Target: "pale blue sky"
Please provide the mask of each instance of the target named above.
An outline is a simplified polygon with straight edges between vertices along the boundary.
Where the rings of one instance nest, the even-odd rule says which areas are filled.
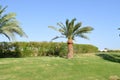
[[[6,12],[15,12],[17,15],[16,19],[20,22],[21,26],[28,36],[30,38],[21,38],[17,36],[17,41],[49,41],[54,37],[61,34],[53,30],[48,28],[48,26],[52,25],[53,26],[60,27],[55,24],[58,22],[62,22],[64,23],[66,19],[70,19],[75,18],[78,20],[75,22],[81,22],[84,24],[81,26],[92,26],[94,29],[94,31],[88,35],[90,39],[91,40],[87,40],[80,38],[76,38],[76,39],[75,43],[86,44],[92,44],[98,47],[99,47],[99,49],[109,48],[110,49],[120,49],[120,37],[118,36],[120,32],[120,31],[117,30],[118,27],[120,27],[120,0],[0,0],[0,5],[4,6],[8,5]],[[1,35],[0,38],[1,41],[9,41],[5,37]],[[65,41],[67,40],[65,39],[58,39],[54,41]]]

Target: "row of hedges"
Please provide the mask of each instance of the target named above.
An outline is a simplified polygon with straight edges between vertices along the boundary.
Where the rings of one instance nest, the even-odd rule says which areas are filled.
[[[98,51],[100,52],[104,52],[115,53],[120,53],[120,50],[118,49],[114,50],[110,49],[105,49],[107,50]]]
[[[0,57],[23,57],[38,56],[62,56],[62,57],[67,55],[67,44],[62,42],[61,43],[55,42],[13,42],[15,43],[9,42],[1,42],[0,45]],[[93,53],[98,51],[98,48],[92,45],[84,44],[74,44],[74,51],[76,54],[83,53]]]

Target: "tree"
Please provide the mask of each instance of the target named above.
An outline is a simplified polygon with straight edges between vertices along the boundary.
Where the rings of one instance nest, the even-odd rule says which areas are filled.
[[[120,28],[117,29],[120,30]],[[120,37],[120,34],[119,35]]]
[[[27,36],[20,26],[18,22],[15,17],[17,15],[15,13],[11,13],[5,14],[4,13],[7,7],[8,6],[4,7],[0,6],[0,34],[2,34],[8,38],[10,40],[14,40],[15,38],[15,34],[17,34],[22,37],[24,36],[27,37]]]
[[[68,47],[68,53],[67,57],[68,59],[73,58],[73,40],[75,40],[75,37],[79,37],[87,39],[89,38],[84,34],[86,33],[90,33],[93,29],[93,28],[89,26],[83,27],[81,27],[82,23],[80,22],[79,22],[75,24],[76,18],[72,19],[69,23],[69,21],[67,18],[65,25],[64,24],[60,22],[61,23],[57,23],[58,26],[60,26],[60,28],[57,28],[53,26],[48,26],[48,27],[53,29],[61,33],[62,36],[57,36],[51,40],[53,40],[59,38],[66,38],[69,40],[67,41]]]

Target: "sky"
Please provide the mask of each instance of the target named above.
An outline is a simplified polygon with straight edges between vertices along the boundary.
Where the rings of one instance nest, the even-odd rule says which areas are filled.
[[[28,36],[28,38],[22,38],[18,36],[16,36],[16,40],[19,41],[27,41],[27,42],[31,41],[35,41],[40,42],[45,41],[49,42],[50,40],[56,36],[62,35],[59,33],[47,27],[50,26],[54,26],[59,28],[59,26],[57,26],[57,23],[60,22],[65,23],[66,19],[72,20],[70,19],[77,18],[76,23],[78,22],[82,22],[82,27],[89,26],[93,27],[95,29],[89,34],[86,35],[91,39],[87,40],[82,38],[78,38],[78,36],[74,42],[74,43],[83,44],[91,44],[96,46],[101,50],[105,48],[112,49],[120,49],[120,36],[119,38],[120,31],[118,30],[117,30],[120,26],[120,0],[0,0],[0,5],[4,6],[3,7],[7,5],[8,7],[5,13],[13,12],[17,14],[16,18],[20,23],[21,26],[24,31]],[[0,36],[0,41],[8,41],[8,40],[5,36],[1,35]],[[66,39],[56,39],[58,40],[54,40],[54,42],[65,42],[68,40]]]

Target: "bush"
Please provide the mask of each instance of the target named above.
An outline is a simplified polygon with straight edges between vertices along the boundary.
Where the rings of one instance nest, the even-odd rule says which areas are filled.
[[[19,55],[20,54],[16,53],[16,47],[13,43],[9,42],[11,43],[5,42],[1,42],[0,45],[0,56],[1,58],[10,57],[19,57]]]
[[[120,50],[109,50],[106,52],[113,52],[120,53]]]
[[[13,42],[15,43],[7,42],[1,42],[0,45],[0,57],[25,57],[40,56],[58,56],[63,57],[67,55],[67,43],[60,42],[62,43],[56,42]],[[76,54],[83,53],[93,53],[98,51],[98,48],[92,45],[84,44],[74,44],[74,51]]]
[[[74,44],[74,51],[76,54],[85,53],[94,53],[98,52],[98,48],[95,46],[88,44]]]

